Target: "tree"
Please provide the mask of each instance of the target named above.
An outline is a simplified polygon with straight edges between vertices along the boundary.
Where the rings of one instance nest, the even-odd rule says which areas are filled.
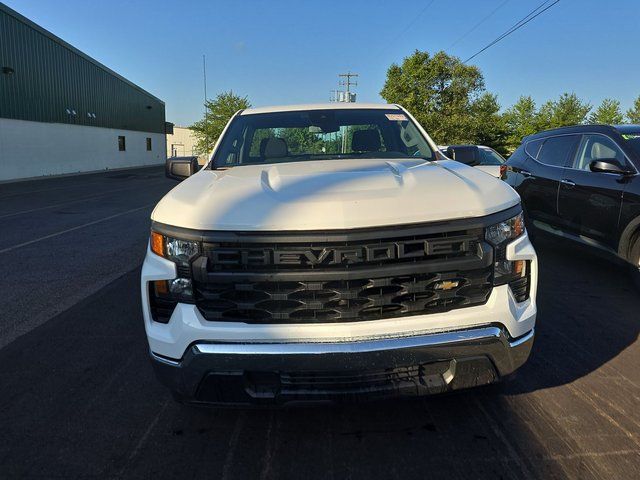
[[[470,132],[472,143],[490,146],[505,155],[508,151],[507,144],[508,130],[506,125],[504,116],[500,113],[500,107],[496,95],[486,92],[476,100],[472,102],[470,106],[471,130]]]
[[[504,123],[507,131],[506,146],[509,151],[515,150],[520,144],[524,137],[535,133],[539,131],[541,122],[539,112],[537,111],[535,102],[531,96],[521,96],[515,104],[505,111],[503,118]]]
[[[546,102],[541,108],[539,116],[542,128],[555,128],[585,123],[588,114],[591,109],[591,105],[579,99],[575,93],[563,93],[558,100]]]
[[[636,124],[640,124],[640,95],[634,102],[634,106],[626,111],[626,118],[629,123]]]
[[[284,139],[290,152],[295,153],[323,153],[321,149],[324,145],[323,139],[316,133],[311,132],[307,126],[302,128],[285,128],[279,133],[278,137]]]
[[[537,126],[539,130],[543,130],[553,128],[555,127],[554,122],[554,117],[555,107],[556,103],[552,100],[548,100],[544,103],[543,103],[537,113]]]
[[[218,94],[214,100],[207,100],[205,103],[205,115],[203,119],[196,122],[190,127],[193,131],[197,141],[196,148],[199,153],[206,153],[210,152],[229,120],[238,110],[252,107],[247,97],[240,97],[231,91]]]
[[[432,56],[427,52],[416,50],[413,54],[403,59],[401,65],[393,64],[388,69],[385,84],[380,93],[383,98],[390,103],[399,103],[406,107],[426,129],[437,143],[451,143],[473,142],[478,130],[479,123],[472,118],[474,113],[486,112],[479,104],[473,112],[472,107],[484,91],[484,79],[478,67],[463,64],[459,58],[450,56],[443,52],[436,53]]]
[[[589,117],[589,123],[596,124],[606,124],[613,125],[623,123],[623,114],[620,108],[620,102],[615,99],[605,98],[595,111],[593,111]]]

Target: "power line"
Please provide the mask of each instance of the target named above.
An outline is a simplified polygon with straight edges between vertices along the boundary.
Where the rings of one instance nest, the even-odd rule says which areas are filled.
[[[519,28],[533,18],[532,16],[548,3],[552,0],[545,0],[530,12],[517,22],[505,32],[492,42],[492,44],[501,40],[508,35],[514,31]]]
[[[516,23],[505,32],[491,42],[462,63],[466,63],[477,56],[509,35],[525,25],[544,12],[559,2],[561,0],[556,0],[549,5],[545,5],[551,0],[546,0],[539,5]]]
[[[507,3],[509,2],[509,0],[505,0],[495,8],[488,14],[462,35],[450,45],[446,48],[449,50],[456,45],[474,31],[487,20],[491,17],[501,8]]]
[[[422,15],[436,0],[432,0],[413,17],[412,21],[403,28],[394,38],[390,40],[389,44],[394,42],[402,35],[412,27],[419,19]]]
[[[398,38],[399,37],[413,26],[419,19],[426,10],[434,3],[435,3],[435,0],[431,0],[423,9],[419,11],[417,15],[415,15],[413,19],[404,29],[399,32],[394,40]]]
[[[505,32],[490,43],[474,54],[470,57],[463,61],[464,64],[468,62],[480,54],[506,37],[522,27],[558,3],[561,0],[556,0],[541,10],[538,10],[550,1],[546,0],[531,12]]]

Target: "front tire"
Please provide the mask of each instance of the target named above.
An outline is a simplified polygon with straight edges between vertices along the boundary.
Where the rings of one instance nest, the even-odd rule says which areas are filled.
[[[630,251],[629,262],[630,262],[631,274],[637,288],[640,290],[640,231],[634,235],[633,245]]]

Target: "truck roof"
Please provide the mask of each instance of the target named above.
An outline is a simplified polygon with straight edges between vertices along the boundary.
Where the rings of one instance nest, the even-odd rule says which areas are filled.
[[[240,114],[245,115],[280,112],[310,110],[328,110],[351,109],[400,109],[399,105],[390,104],[368,103],[358,103],[336,102],[330,103],[305,104],[291,105],[269,106],[263,107],[251,108],[243,110]]]

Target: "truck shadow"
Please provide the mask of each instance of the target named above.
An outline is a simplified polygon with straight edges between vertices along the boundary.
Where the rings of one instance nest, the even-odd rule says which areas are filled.
[[[516,374],[515,381],[505,383],[504,390],[510,393],[523,393],[570,383],[587,375],[604,366],[637,340],[640,327],[638,315],[640,311],[640,296],[626,266],[618,263],[585,247],[577,246],[567,241],[545,235],[537,238],[534,244],[539,256],[540,273],[537,303],[538,309],[536,328],[536,339],[530,359]],[[623,375],[611,366],[607,366],[607,374]]]

